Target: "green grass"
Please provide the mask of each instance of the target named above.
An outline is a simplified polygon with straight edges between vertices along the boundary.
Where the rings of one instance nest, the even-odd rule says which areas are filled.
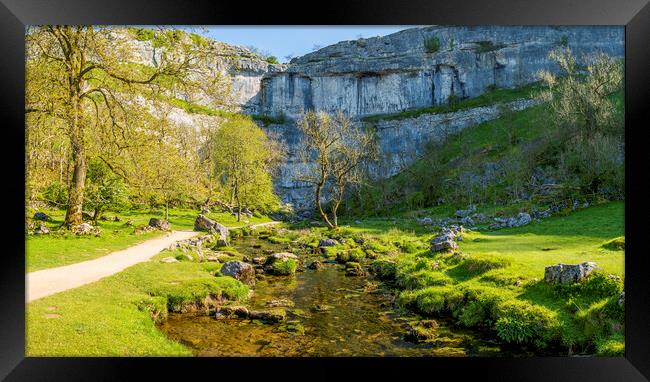
[[[501,341],[530,347],[543,348],[551,346],[569,351],[603,355],[621,354],[625,344],[621,339],[624,328],[623,311],[616,303],[623,282],[610,278],[609,273],[624,278],[624,251],[617,247],[613,248],[603,243],[620,242],[624,229],[624,202],[609,202],[572,213],[567,216],[556,216],[522,227],[490,231],[467,232],[459,243],[460,252],[455,254],[431,254],[427,249],[411,254],[403,252],[398,256],[380,257],[375,268],[384,276],[395,280],[397,288],[404,289],[397,301],[402,306],[435,316],[449,316],[457,320],[459,324],[471,327],[489,327]],[[556,287],[543,281],[545,266],[561,263],[574,264],[586,261],[596,262],[601,269],[584,282],[565,287]],[[401,230],[386,225],[383,229],[373,228],[372,233],[385,242],[400,241],[396,236],[401,232],[403,240],[418,240],[425,245],[432,236]]]
[[[514,101],[524,98],[531,98],[531,94],[540,88],[538,83],[533,84],[517,88],[509,89],[505,88],[488,90],[479,96],[447,104],[407,110],[399,113],[385,114],[376,115],[365,117],[361,120],[368,122],[376,122],[384,120],[397,120],[409,118],[415,118],[425,114],[447,113],[476,107],[492,105],[498,103],[505,103]]]
[[[54,232],[46,236],[31,235],[26,238],[26,268],[28,272],[71,264],[97,258],[118,250],[124,249],[152,238],[162,235],[162,231],[156,231],[143,234],[135,234],[135,226],[148,224],[150,218],[155,217],[161,218],[161,215],[152,214],[147,211],[136,211],[116,213],[106,212],[106,216],[120,216],[121,222],[98,221],[98,225],[102,232],[99,237],[89,236],[77,236],[68,232],[58,232],[54,231],[63,223],[65,212],[61,210],[42,210],[51,217],[51,221],[44,223]],[[192,230],[198,211],[185,209],[170,209],[169,218],[172,230]],[[210,218],[230,227],[235,227],[271,221],[267,216],[247,218],[242,218],[242,222],[237,222],[235,217],[227,213],[216,212],[206,215]],[[123,225],[128,220],[133,220],[134,226],[130,227]]]
[[[159,263],[159,259],[169,256],[169,252],[162,252],[150,261],[138,264],[120,273],[85,286],[37,300],[27,305],[26,356],[190,356],[190,351],[182,345],[170,340],[156,329],[152,316],[163,317],[169,309],[179,309],[185,304],[203,300],[209,294],[226,296],[232,299],[245,299],[248,294],[247,287],[231,277],[215,277],[219,263],[198,263],[186,261],[171,264]]]

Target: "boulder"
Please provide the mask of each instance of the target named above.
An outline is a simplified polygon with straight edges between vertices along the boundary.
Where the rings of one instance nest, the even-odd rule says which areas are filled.
[[[166,257],[160,260],[163,263],[175,263],[179,261],[175,258],[170,256],[171,257]]]
[[[471,217],[467,216],[460,220],[460,223],[463,225],[471,227],[475,226],[475,222],[474,221]]]
[[[34,233],[37,234],[42,235],[49,234],[50,230],[45,225],[41,223],[35,230]]]
[[[531,216],[527,213],[526,213],[523,212],[518,214],[517,219],[515,224],[516,227],[523,226],[529,224],[532,220]]]
[[[218,233],[219,237],[217,240],[217,246],[228,246],[228,237],[229,233],[228,228],[221,224],[217,222],[212,220],[201,214],[199,214],[195,220],[194,229],[197,231],[207,231],[213,233]]]
[[[586,262],[574,265],[560,264],[545,267],[545,273],[544,278],[545,282],[550,282],[564,284],[568,284],[582,281],[598,267],[596,263],[592,262]]]
[[[318,270],[322,268],[323,266],[323,265],[319,260],[315,260],[309,264],[308,268],[315,270]]]
[[[218,312],[225,316],[230,316],[234,315],[240,318],[245,318],[249,316],[249,311],[246,307],[242,306],[224,306],[220,307]]]
[[[455,241],[451,240],[447,240],[443,241],[434,243],[432,241],[431,246],[431,251],[433,252],[450,251],[454,251],[458,249],[458,246]]]
[[[224,263],[220,270],[221,274],[226,276],[230,276],[246,284],[251,286],[255,284],[255,270],[251,265],[244,262],[235,260],[231,260]]]
[[[433,223],[433,219],[429,217],[425,217],[421,219],[416,219],[419,224],[424,225],[432,225]]]
[[[148,225],[157,229],[164,230],[170,230],[170,224],[167,220],[156,218],[151,218],[149,221]]]
[[[33,219],[35,220],[46,221],[50,219],[50,217],[46,214],[43,212],[36,212],[35,214],[34,212]]]
[[[71,230],[74,234],[79,235],[88,235],[92,234],[99,235],[100,231],[99,228],[94,227],[88,223],[83,223],[72,227]]]
[[[249,318],[272,322],[278,322],[286,320],[286,310],[279,308],[272,309],[261,311],[249,311]]]
[[[273,253],[266,259],[265,264],[264,270],[271,274],[282,275],[289,275],[294,273],[297,267],[298,260],[297,256],[291,253],[285,252],[279,253]],[[286,266],[283,264],[291,260],[295,261],[295,265],[285,264],[289,266]]]
[[[459,218],[463,218],[468,216],[476,211],[476,206],[472,204],[465,210],[457,210],[455,213],[456,217]]]
[[[457,243],[454,240],[455,236],[452,232],[448,232],[443,234],[432,239],[431,244],[431,252],[450,251],[455,251],[458,247]]]
[[[329,238],[324,238],[326,239],[321,239],[319,242],[319,247],[324,247],[335,246],[339,244],[339,242],[333,239]]]
[[[278,261],[285,261],[289,259],[290,259],[298,260],[298,257],[294,254],[287,252],[281,252],[279,253],[274,253],[272,254],[266,259],[265,264],[269,265],[274,263]]]
[[[264,264],[267,260],[267,258],[263,256],[260,256],[252,258],[252,262],[255,264],[260,265]]]
[[[345,276],[364,276],[367,274],[366,273],[358,262],[349,262],[345,264]]]

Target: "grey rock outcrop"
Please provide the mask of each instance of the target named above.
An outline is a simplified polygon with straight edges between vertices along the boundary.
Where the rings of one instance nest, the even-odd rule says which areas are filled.
[[[248,285],[255,285],[255,270],[251,265],[241,261],[234,260],[232,261],[228,261],[223,264],[220,270],[221,274],[226,276],[230,276]]]
[[[596,263],[592,262],[586,262],[574,265],[560,264],[545,267],[545,272],[544,279],[546,282],[553,283],[568,284],[582,281],[598,267]]]
[[[155,218],[151,218],[149,221],[148,225],[157,229],[164,230],[168,230],[171,228],[169,223],[167,220]]]
[[[35,220],[37,220],[46,221],[50,219],[48,215],[46,213],[42,212],[39,211],[39,212],[34,213],[33,218]]]
[[[319,247],[324,247],[335,246],[339,244],[339,243],[337,240],[329,238],[324,238],[326,239],[321,239],[319,242]]]
[[[201,214],[199,214],[195,220],[194,229],[197,231],[207,231],[214,234],[218,234],[219,236],[217,243],[218,246],[228,246],[228,241],[229,231],[227,227],[213,220],[212,220]]]

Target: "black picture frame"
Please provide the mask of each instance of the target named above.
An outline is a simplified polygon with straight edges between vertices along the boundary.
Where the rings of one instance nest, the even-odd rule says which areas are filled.
[[[470,376],[505,381],[642,381],[650,378],[650,282],[647,274],[650,258],[644,251],[643,232],[648,203],[643,190],[646,143],[643,138],[650,116],[650,5],[647,0],[573,0],[519,1],[515,0],[469,1],[420,1],[326,2],[310,4],[233,2],[147,0],[0,0],[0,85],[0,120],[2,141],[3,205],[6,212],[2,234],[3,251],[0,282],[0,377],[9,380],[134,380],[137,372],[144,372],[147,379],[167,378],[175,374],[187,377],[198,371],[220,379],[226,372],[239,373],[245,379],[271,374],[304,378],[349,376],[351,372],[408,378],[453,378],[460,381]],[[24,215],[24,26],[40,24],[133,24],[218,25],[233,24],[256,25],[348,25],[425,25],[436,24],[459,25],[625,25],[626,193],[625,215],[626,245],[626,357],[610,358],[591,357],[513,358],[408,358],[310,358],[300,359],[236,358],[25,358],[25,257],[24,226],[19,222]]]

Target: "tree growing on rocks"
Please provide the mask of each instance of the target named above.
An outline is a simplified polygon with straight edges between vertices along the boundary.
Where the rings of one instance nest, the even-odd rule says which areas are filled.
[[[341,112],[332,115],[322,112],[309,111],[303,114],[298,123],[298,127],[304,135],[302,143],[301,154],[303,165],[303,172],[297,176],[297,180],[313,185],[315,197],[315,206],[322,220],[328,227],[333,228],[338,227],[338,220],[337,211],[343,200],[349,187],[362,179],[363,165],[369,161],[377,157],[377,148],[374,130],[354,127],[350,119]],[[329,202],[329,215],[325,211],[323,207],[323,198]]]

